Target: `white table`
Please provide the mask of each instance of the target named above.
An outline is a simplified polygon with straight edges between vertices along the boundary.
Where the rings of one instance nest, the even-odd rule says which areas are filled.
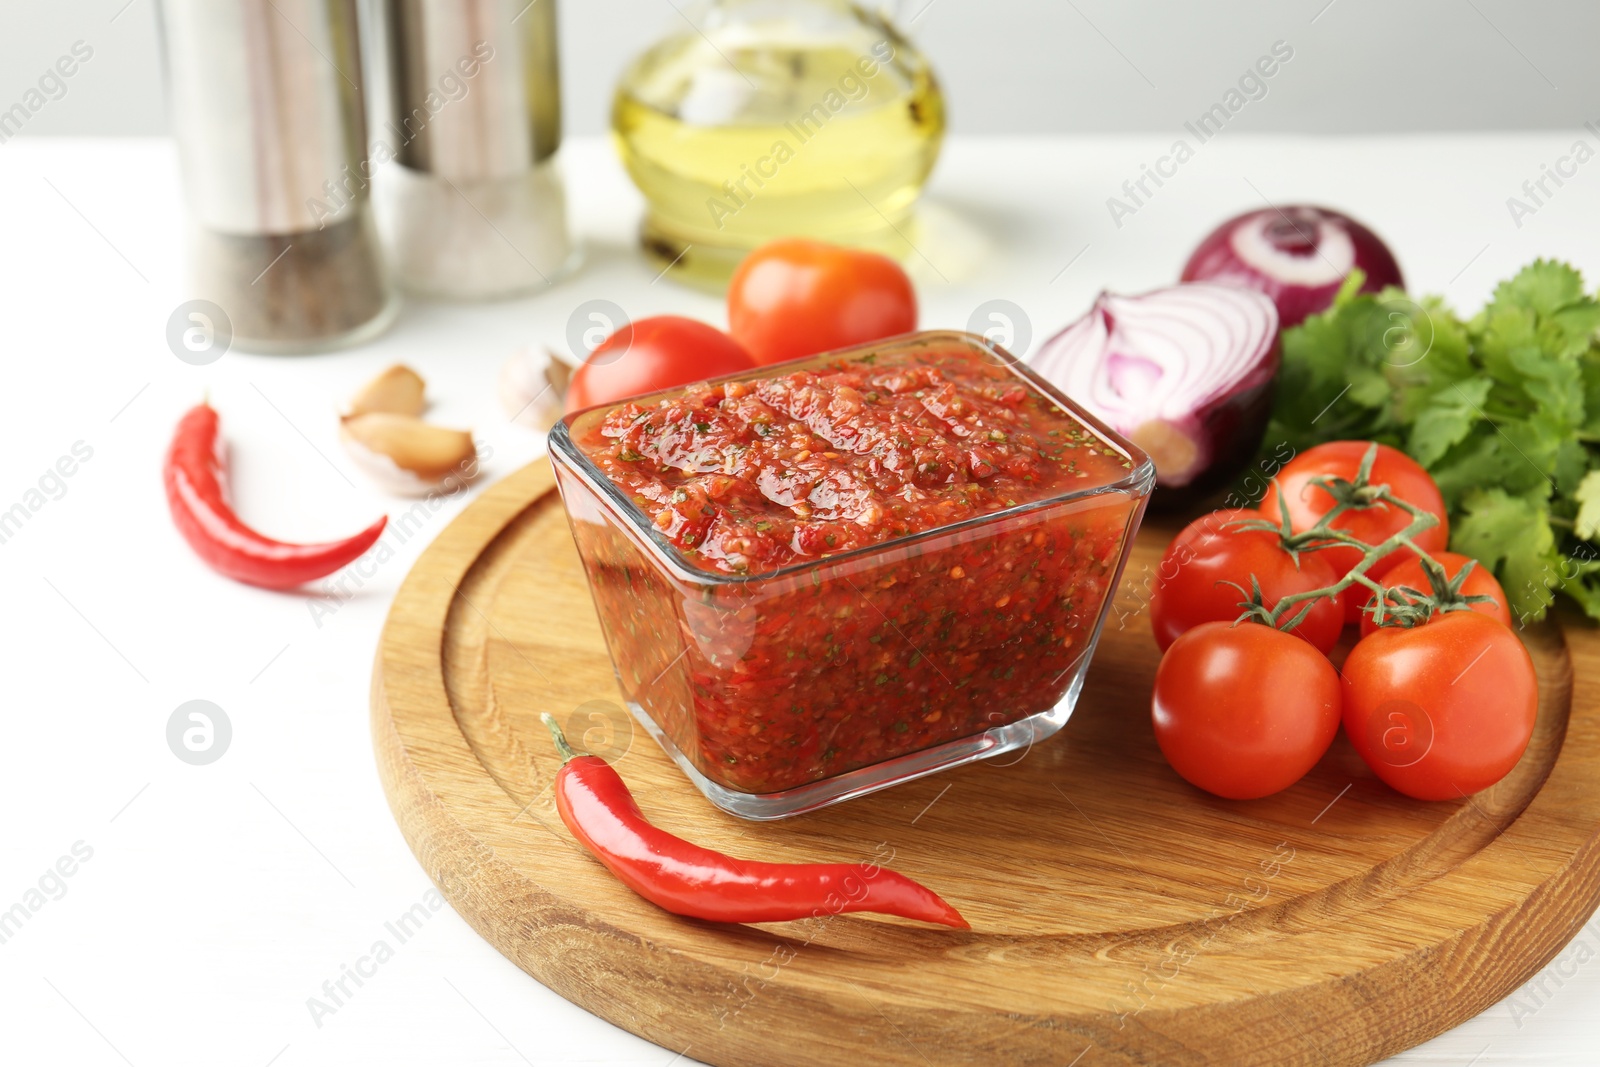
[[[0,146],[0,201],[7,205],[0,271],[6,338],[0,408],[0,511],[10,507],[80,440],[94,453],[0,550],[6,732],[0,796],[10,816],[0,842],[0,912],[18,902],[74,845],[93,852],[0,947],[0,1062],[97,1064],[614,1063],[666,1067],[675,1055],[598,1020],[532,981],[445,908],[318,1026],[307,1006],[430,888],[391,819],[375,774],[366,721],[370,658],[390,597],[412,560],[472,494],[456,497],[349,598],[323,602],[247,589],[206,572],[170,526],[157,470],[174,419],[208,390],[234,448],[238,509],[279,537],[307,540],[350,533],[395,504],[352,470],[336,440],[335,403],[387,363],[405,360],[428,377],[438,421],[473,426],[492,449],[490,480],[540,453],[538,435],[506,422],[492,390],[498,365],[520,345],[561,342],[568,313],[586,298],[609,297],[635,316],[672,311],[723,321],[719,301],[663,282],[631,249],[638,199],[603,141],[574,142],[565,150],[576,223],[590,254],[578,276],[535,299],[493,306],[410,305],[390,334],[363,349],[307,359],[231,354],[207,368],[180,363],[164,343],[166,317],[182,299],[180,200],[172,151],[165,141],[18,140]],[[1035,343],[1080,313],[1101,286],[1132,292],[1169,282],[1198,238],[1225,215],[1271,200],[1326,202],[1353,211],[1393,242],[1414,289],[1445,292],[1463,309],[1476,309],[1497,280],[1538,254],[1567,257],[1600,283],[1600,163],[1583,170],[1518,229],[1504,202],[1580,134],[1318,140],[1227,135],[1207,144],[1134,215],[1115,227],[1104,201],[1170,145],[1167,137],[952,142],[930,187],[928,231],[911,260],[929,326],[966,326],[979,304],[1001,297],[1026,309]],[[1529,989],[1393,1063],[1595,1063],[1592,1015],[1600,1006],[1600,924],[1593,925]],[[178,704],[200,697],[223,707],[234,729],[227,754],[207,767],[181,763],[166,746],[166,722]]]

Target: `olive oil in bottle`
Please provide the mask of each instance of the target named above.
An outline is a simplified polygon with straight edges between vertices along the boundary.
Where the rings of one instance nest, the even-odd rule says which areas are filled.
[[[640,237],[646,252],[682,281],[719,288],[746,252],[778,236],[805,236],[906,256],[912,209],[939,152],[945,123],[942,95],[925,59],[885,21],[844,0],[724,0],[714,3],[698,29],[687,28],[636,58],[617,89],[613,117],[615,136],[625,166],[648,202]]]

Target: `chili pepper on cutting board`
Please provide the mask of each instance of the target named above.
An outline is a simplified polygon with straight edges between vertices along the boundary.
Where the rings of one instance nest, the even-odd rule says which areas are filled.
[[[870,864],[774,863],[740,860],[681,839],[648,823],[618,772],[600,757],[573,752],[551,715],[542,715],[564,760],[555,782],[555,800],[562,820],[575,837],[627,886],[649,901],[675,914],[709,921],[739,923],[780,922],[847,912],[877,912],[964,929],[970,926],[957,911],[929,889],[896,872]]]
[[[179,422],[165,459],[163,478],[173,520],[192,549],[214,570],[238,581],[273,589],[289,589],[330,574],[359,557],[376,542],[386,525],[386,515],[355,536],[343,540],[313,544],[291,544],[267,538],[239,520],[227,503],[226,470],[220,449],[218,413],[205,402],[188,411]]]

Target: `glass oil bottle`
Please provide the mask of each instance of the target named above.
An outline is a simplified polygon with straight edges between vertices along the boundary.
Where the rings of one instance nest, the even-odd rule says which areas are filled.
[[[719,289],[746,252],[775,237],[799,235],[867,248],[898,257],[909,255],[913,207],[939,153],[945,126],[944,99],[927,61],[883,18],[845,0],[719,0],[708,6],[696,27],[686,26],[636,59],[624,75],[614,99],[613,126],[622,161],[648,202],[640,236],[645,252],[680,281]]]

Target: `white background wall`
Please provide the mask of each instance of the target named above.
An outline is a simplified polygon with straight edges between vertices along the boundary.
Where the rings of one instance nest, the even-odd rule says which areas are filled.
[[[1349,132],[1573,127],[1600,116],[1600,3],[1591,0],[997,0],[899,0],[900,21],[931,57],[949,95],[954,132],[975,133],[1172,130],[1214,101],[1277,39],[1294,47],[1296,56],[1232,125],[1238,129]],[[68,92],[29,121],[27,134],[152,134],[165,130],[153,0],[0,0],[0,110],[16,102],[48,66],[80,39],[94,48],[94,57],[69,83]],[[680,0],[560,0],[567,127],[571,133],[600,133],[606,126],[611,88],[625,61],[655,38],[683,27]]]

